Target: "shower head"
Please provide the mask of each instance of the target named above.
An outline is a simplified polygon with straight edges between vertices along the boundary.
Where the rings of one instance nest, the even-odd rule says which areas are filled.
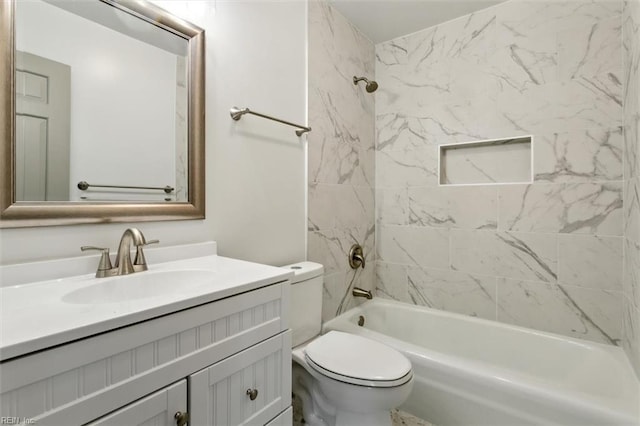
[[[355,84],[356,86],[359,81],[365,81],[366,83],[366,90],[368,93],[372,93],[376,91],[378,88],[378,83],[375,81],[371,80],[371,81],[364,77],[358,77],[354,76],[353,78],[354,86]]]

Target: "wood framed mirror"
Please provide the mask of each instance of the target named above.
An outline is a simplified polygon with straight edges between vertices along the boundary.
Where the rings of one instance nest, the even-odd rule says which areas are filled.
[[[36,0],[32,2],[0,1],[0,53],[4,59],[0,67],[0,191],[0,228],[8,228],[100,223],[203,219],[205,215],[205,160],[204,31],[148,2],[140,0],[96,0],[80,2],[65,0]],[[60,136],[52,136],[53,120],[37,105],[33,107],[22,101],[23,97],[46,104],[54,97],[63,100],[50,108],[57,114],[69,109],[71,118],[62,119]],[[42,46],[23,27],[29,27],[26,16],[35,21],[33,33],[41,33],[50,23],[53,31],[69,30],[69,42],[65,43],[62,35],[44,34],[42,38],[55,38],[56,48]],[[123,56],[123,64],[149,65],[148,69],[119,71],[121,67],[108,60],[116,55]],[[105,45],[116,53],[98,53],[96,40],[113,31],[115,39],[106,38]],[[91,41],[91,50],[83,53],[78,46],[84,38]],[[124,90],[116,95],[121,102],[114,105],[106,98],[119,88]],[[68,21],[52,24],[56,15],[79,24],[76,30]],[[55,53],[58,47],[75,42],[70,52]],[[141,57],[138,48],[148,49],[150,57]],[[53,143],[56,138],[66,143],[66,148]],[[136,81],[148,84],[152,89],[140,88]],[[117,74],[125,74],[126,80],[115,81]],[[84,68],[93,69],[94,74],[82,74]],[[163,87],[153,79],[169,82]],[[67,85],[54,83],[67,80]],[[88,105],[87,97],[95,101]]]

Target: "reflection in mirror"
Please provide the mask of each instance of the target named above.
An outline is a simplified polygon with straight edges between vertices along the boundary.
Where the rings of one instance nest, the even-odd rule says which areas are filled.
[[[0,55],[7,60],[0,63],[0,228],[96,223],[197,219],[204,218],[205,203],[204,176],[204,31],[145,0],[2,0],[0,4]]]
[[[108,200],[187,201],[186,175],[187,147],[187,40],[100,1],[31,0],[16,4],[16,201],[103,201]],[[78,182],[88,182],[91,186],[83,190],[78,187]],[[158,189],[125,188],[132,186]],[[164,187],[175,188],[164,192]]]
[[[67,65],[25,52],[17,51],[16,56],[16,109],[15,150],[16,174],[15,189],[17,201],[69,201],[70,113],[70,84],[71,68]]]

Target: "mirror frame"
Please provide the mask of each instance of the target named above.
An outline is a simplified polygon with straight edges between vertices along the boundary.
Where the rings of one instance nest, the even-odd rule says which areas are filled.
[[[15,62],[15,5],[17,0],[0,0],[0,56],[5,59],[0,66],[0,156],[0,228],[9,228],[105,223],[205,219],[205,41],[204,30],[170,14],[163,9],[144,0],[97,0],[115,7],[171,32],[187,40],[189,72],[188,95],[188,202],[157,203],[130,202],[111,203],[107,202],[16,202],[15,197]]]

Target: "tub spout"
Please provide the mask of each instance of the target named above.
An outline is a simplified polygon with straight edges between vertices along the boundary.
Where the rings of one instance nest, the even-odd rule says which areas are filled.
[[[352,295],[355,297],[364,297],[367,299],[372,299],[373,297],[371,291],[362,289],[357,287],[354,287],[352,291]]]

